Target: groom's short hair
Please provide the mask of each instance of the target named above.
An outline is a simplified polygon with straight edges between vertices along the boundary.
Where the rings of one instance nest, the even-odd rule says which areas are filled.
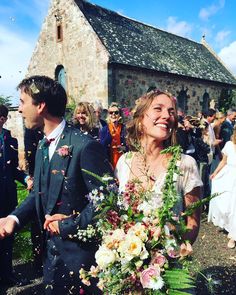
[[[28,78],[22,80],[17,87],[18,91],[19,89],[27,94],[32,97],[33,103],[36,105],[42,102],[45,102],[47,109],[49,114],[56,117],[60,117],[64,116],[67,102],[67,97],[66,92],[62,85],[56,81],[46,76],[35,75]]]

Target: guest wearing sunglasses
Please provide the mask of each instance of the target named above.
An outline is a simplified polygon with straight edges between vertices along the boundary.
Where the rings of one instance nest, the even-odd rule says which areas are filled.
[[[100,134],[100,142],[106,149],[108,157],[113,167],[114,169],[116,165],[118,160],[123,153],[127,151],[127,149],[125,139],[125,126],[123,123],[122,115],[122,111],[118,104],[114,102],[112,102],[108,109],[107,126],[105,126],[101,129]]]

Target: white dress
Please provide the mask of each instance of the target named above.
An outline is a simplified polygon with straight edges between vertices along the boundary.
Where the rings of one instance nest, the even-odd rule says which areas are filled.
[[[216,197],[211,200],[209,205],[208,222],[212,221],[214,225],[223,228],[228,232],[230,237],[236,240],[236,145],[232,141],[228,141],[221,152],[227,156],[227,163],[213,179],[212,182],[212,194],[217,193],[222,193]]]
[[[182,155],[181,160],[179,164],[179,168],[181,173],[177,178],[177,182],[176,182],[178,194],[181,196],[181,200],[177,203],[174,209],[175,213],[178,214],[183,211],[183,199],[184,195],[192,191],[195,187],[202,186],[202,182],[199,174],[197,165],[195,160],[190,156],[186,155]],[[123,154],[120,158],[118,162],[116,167],[115,174],[119,181],[119,187],[120,191],[124,191],[126,183],[130,180],[130,169],[134,154],[135,153],[129,152],[130,153]],[[161,192],[165,179],[166,173],[164,173],[158,177],[155,182],[153,187],[153,191],[161,196]]]

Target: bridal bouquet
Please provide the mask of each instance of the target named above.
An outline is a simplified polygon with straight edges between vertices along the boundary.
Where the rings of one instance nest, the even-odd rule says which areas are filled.
[[[84,284],[89,285],[91,276],[98,279],[98,287],[106,294],[112,295],[123,294],[170,294],[182,295],[189,294],[183,291],[193,287],[193,280],[183,266],[184,258],[192,253],[192,249],[191,244],[181,238],[186,231],[185,223],[183,217],[175,215],[173,209],[175,205],[180,199],[175,188],[175,183],[179,172],[178,167],[181,152],[179,147],[172,147],[163,151],[173,155],[169,165],[165,183],[160,195],[150,190],[144,190],[138,181],[134,181],[127,183],[125,192],[119,193],[117,184],[108,184],[110,179],[105,177],[100,179],[103,184],[99,190],[95,190],[90,193],[88,197],[95,207],[97,211],[96,220],[96,236],[100,236],[100,245],[95,255],[97,266],[92,266],[89,271],[82,269],[80,271],[80,276]],[[191,214],[196,207],[190,209],[189,214]]]

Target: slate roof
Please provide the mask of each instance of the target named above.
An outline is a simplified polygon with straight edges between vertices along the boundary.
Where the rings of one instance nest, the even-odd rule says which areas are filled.
[[[167,32],[139,22],[125,17],[117,13],[85,1],[79,0],[75,1],[105,46],[110,55],[110,63],[117,63],[180,75],[201,79],[236,85],[236,78],[225,68],[221,62],[214,57],[206,47],[199,43],[190,40]]]

